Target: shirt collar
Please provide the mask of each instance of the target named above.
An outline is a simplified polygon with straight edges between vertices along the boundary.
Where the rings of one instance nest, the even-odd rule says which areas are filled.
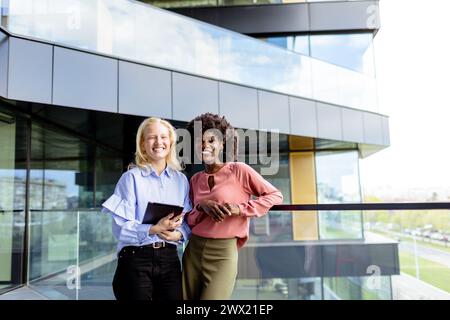
[[[173,173],[173,169],[168,166],[167,165],[164,171],[168,177],[172,177]]]
[[[142,176],[146,177],[151,175],[153,172],[156,177],[157,175],[155,171],[152,167],[151,165],[147,165],[143,167],[140,167],[140,169]],[[173,173],[173,169],[166,165],[166,167],[163,171],[162,174],[166,174],[168,177],[172,177]]]

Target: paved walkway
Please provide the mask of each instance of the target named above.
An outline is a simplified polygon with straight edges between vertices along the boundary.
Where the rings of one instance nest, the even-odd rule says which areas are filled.
[[[422,258],[441,264],[446,267],[450,269],[450,253],[446,251],[431,247],[425,245],[417,242],[417,254]],[[399,250],[406,252],[410,254],[415,254],[415,250],[412,238],[410,241],[399,241]],[[373,235],[373,233],[369,231],[370,232],[365,232],[369,235]],[[397,233],[393,233],[392,232],[393,236]]]
[[[406,274],[402,273],[397,276],[392,276],[392,283],[393,299],[396,300],[450,300],[450,294],[425,282]]]
[[[4,294],[0,295],[0,300],[48,300],[47,298],[27,286],[25,286],[8,292]]]

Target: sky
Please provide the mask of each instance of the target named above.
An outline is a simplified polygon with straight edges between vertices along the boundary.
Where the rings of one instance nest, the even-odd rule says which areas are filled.
[[[391,188],[405,190],[416,188],[433,188],[446,189],[450,197],[450,122],[450,0],[380,0],[380,10],[381,28],[374,40],[376,69],[379,99],[379,112],[390,116],[390,134],[391,146],[361,161],[360,167],[363,189],[370,190]]]

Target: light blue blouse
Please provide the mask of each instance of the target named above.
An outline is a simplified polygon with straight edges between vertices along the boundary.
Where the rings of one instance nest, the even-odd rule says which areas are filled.
[[[153,202],[171,204],[184,207],[183,214],[192,210],[189,195],[189,182],[184,174],[168,167],[158,176],[156,172],[150,166],[145,168],[135,167],[122,174],[117,184],[114,193],[102,205],[103,207],[102,212],[111,214],[112,218],[112,229],[114,236],[118,239],[117,254],[124,246],[142,246],[157,242],[164,241],[157,235],[149,235],[149,229],[152,224],[141,224],[147,207],[148,202]],[[177,229],[183,234],[183,240],[178,242],[166,241],[175,244],[179,244],[186,240],[190,237],[191,231],[184,218],[183,223],[181,227]]]

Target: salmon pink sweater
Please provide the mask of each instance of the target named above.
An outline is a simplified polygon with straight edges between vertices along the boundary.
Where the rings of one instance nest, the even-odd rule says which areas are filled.
[[[249,219],[252,217],[260,217],[266,214],[273,205],[281,204],[283,199],[281,192],[277,189],[252,168],[244,163],[238,162],[228,162],[220,170],[213,174],[208,174],[203,171],[195,174],[190,181],[190,191],[191,201],[194,209],[187,215],[187,222],[191,229],[193,234],[206,238],[221,239],[238,238],[237,245],[239,249],[247,242],[249,235]],[[216,222],[208,215],[204,212],[197,209],[197,205],[200,201],[205,199],[210,200],[214,200],[222,204],[227,203],[239,205],[240,211],[240,216],[228,216],[221,222]],[[208,176],[214,176],[214,185],[211,191],[208,184]]]

